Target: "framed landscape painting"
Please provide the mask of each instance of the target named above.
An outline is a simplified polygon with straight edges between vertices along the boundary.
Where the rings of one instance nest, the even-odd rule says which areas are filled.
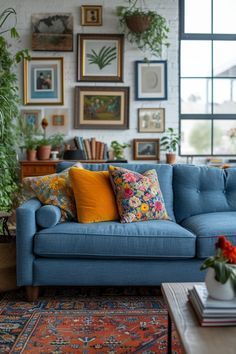
[[[30,60],[24,59],[24,105],[62,105],[64,101],[64,77],[63,62],[63,58],[55,57],[51,58],[41,57],[35,57]]]
[[[165,109],[163,108],[140,108],[138,111],[138,116],[139,122],[138,127],[139,127],[138,131],[144,133],[160,133],[165,131]]]
[[[77,65],[78,69],[78,81],[83,81],[90,82],[88,81],[113,82],[123,82],[123,57],[124,35],[120,34],[79,34],[78,37]]]
[[[160,158],[160,154],[159,139],[134,139],[133,146],[134,161],[135,160],[159,160]]]
[[[74,126],[75,128],[106,129],[128,129],[129,125],[129,87],[75,87],[75,113]]]

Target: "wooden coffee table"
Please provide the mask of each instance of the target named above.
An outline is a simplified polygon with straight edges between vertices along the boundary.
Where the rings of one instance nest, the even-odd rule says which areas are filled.
[[[164,283],[162,286],[162,292],[168,308],[168,353],[171,353],[171,326],[173,321],[179,336],[180,341],[184,350],[188,354],[236,354],[236,326],[232,327],[201,327],[193,310],[190,303],[188,301],[187,294],[189,289],[193,287],[194,283]]]

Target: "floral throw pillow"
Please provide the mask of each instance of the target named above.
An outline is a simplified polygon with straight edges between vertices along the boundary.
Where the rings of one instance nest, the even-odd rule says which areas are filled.
[[[76,219],[76,208],[73,190],[70,180],[69,173],[69,168],[60,173],[42,176],[34,177],[28,177],[24,178],[23,183],[26,188],[30,191],[40,200],[42,204],[47,205],[53,205],[58,206],[61,210],[61,221],[67,221]],[[81,168],[83,165],[77,164],[73,166]]]
[[[147,171],[143,174],[135,172],[119,167],[109,166],[109,171],[111,180],[116,196],[117,205],[122,223],[129,223],[139,221],[154,220],[161,219],[165,220],[170,219],[167,214],[161,190],[160,189],[157,173],[154,169]]]

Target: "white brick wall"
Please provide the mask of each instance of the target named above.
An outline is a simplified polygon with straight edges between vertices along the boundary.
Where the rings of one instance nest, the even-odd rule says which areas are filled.
[[[134,60],[143,60],[144,54],[127,42],[125,42],[124,64],[124,84],[115,84],[116,85],[130,86],[130,129],[126,131],[104,130],[77,130],[73,129],[73,109],[74,87],[81,84],[76,81],[76,33],[118,33],[118,22],[115,12],[116,6],[123,5],[127,5],[127,1],[113,0],[98,0],[94,1],[78,0],[0,0],[0,11],[8,7],[13,7],[17,12],[18,18],[17,27],[21,35],[21,42],[17,44],[16,48],[31,48],[31,13],[64,12],[69,12],[73,13],[74,19],[74,52],[31,52],[32,56],[63,56],[65,61],[65,102],[64,107],[69,109],[69,137],[74,137],[74,135],[80,135],[86,137],[96,136],[96,138],[109,143],[115,139],[121,142],[130,142],[135,138],[141,138],[158,137],[158,134],[145,134],[137,132],[137,109],[144,107],[164,107],[166,110],[166,127],[171,126],[178,129],[178,0],[146,0],[145,3],[150,9],[155,10],[165,17],[170,27],[169,39],[170,45],[169,49],[164,49],[163,54],[161,59],[166,59],[168,63],[168,101],[134,101]],[[103,27],[81,27],[79,21],[79,7],[86,4],[95,4],[103,6]],[[19,87],[22,88],[23,84],[22,66],[19,66],[19,79],[20,83]],[[114,84],[97,83],[98,86],[112,85]],[[128,151],[126,156],[131,160],[131,151]],[[49,107],[36,107],[41,109],[45,109]]]

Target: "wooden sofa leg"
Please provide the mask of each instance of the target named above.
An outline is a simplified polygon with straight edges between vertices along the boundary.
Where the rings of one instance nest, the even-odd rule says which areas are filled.
[[[39,295],[39,287],[37,286],[26,286],[26,293],[27,301],[32,302],[36,301],[38,299]]]

